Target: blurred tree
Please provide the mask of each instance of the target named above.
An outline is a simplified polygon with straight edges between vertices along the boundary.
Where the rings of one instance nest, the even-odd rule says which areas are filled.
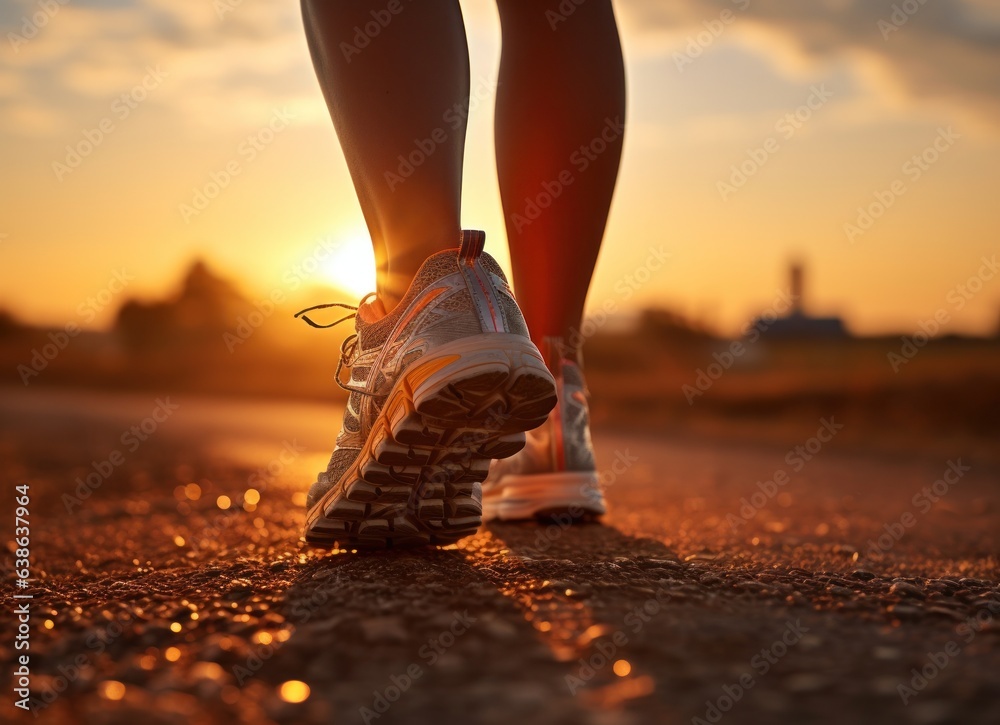
[[[665,308],[647,308],[642,311],[638,320],[637,331],[642,338],[673,343],[680,343],[705,342],[713,339],[717,336],[702,324],[688,319],[681,314]]]
[[[182,346],[221,345],[221,335],[231,326],[236,315],[246,307],[247,301],[232,283],[217,275],[201,260],[195,260],[186,273],[176,296],[166,301],[146,303],[130,299],[123,304],[117,316],[114,329],[129,350],[136,351]]]
[[[21,323],[7,310],[0,310],[0,337],[16,337],[24,334],[29,328]]]

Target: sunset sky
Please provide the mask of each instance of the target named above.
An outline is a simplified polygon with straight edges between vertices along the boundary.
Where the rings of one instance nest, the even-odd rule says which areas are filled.
[[[944,307],[953,319],[946,331],[992,333],[1000,322],[1000,275],[973,285],[975,293],[954,295],[1000,249],[1000,3],[987,0],[683,0],[621,0],[615,3],[626,56],[629,113],[622,170],[590,303],[594,310],[611,298],[623,311],[662,303],[732,333],[778,295],[790,257],[807,260],[809,288],[807,307],[818,314],[842,313],[856,332],[909,331]],[[0,10],[0,305],[27,321],[51,324],[82,322],[78,307],[124,269],[130,277],[125,295],[153,298],[169,293],[192,258],[200,255],[257,297],[289,285],[289,273],[325,246],[337,248],[306,281],[338,283],[358,298],[372,286],[371,257],[362,216],[309,59],[297,2],[266,0],[68,0],[6,0]],[[488,231],[487,250],[507,259],[492,149],[492,111],[500,29],[492,0],[463,0],[472,55],[473,112],[467,143],[463,224]],[[206,209],[191,214],[197,192],[228,167],[240,170]],[[634,290],[627,281],[647,261],[650,246],[668,251],[671,261]],[[858,208],[889,207],[863,231]],[[107,326],[118,299],[96,316],[91,326]],[[733,171],[741,166],[753,172],[744,182]],[[559,1],[538,0],[540,12]]]

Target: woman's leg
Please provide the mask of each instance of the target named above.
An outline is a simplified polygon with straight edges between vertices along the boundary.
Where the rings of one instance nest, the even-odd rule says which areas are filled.
[[[466,114],[445,114],[457,104],[468,104],[470,75],[467,40],[458,0],[388,3],[383,0],[302,0],[304,23],[313,62],[339,138],[374,245],[378,271],[378,294],[387,312],[401,299],[419,266],[431,253],[458,246],[460,231],[460,202]]]
[[[576,339],[590,282],[605,228],[620,161],[625,110],[624,66],[617,28],[610,0],[587,0],[561,21],[545,11],[551,4],[517,0],[498,0],[503,40],[496,113],[496,143],[498,174],[512,261],[515,290],[533,338],[540,348],[543,337],[562,337],[570,344]]]

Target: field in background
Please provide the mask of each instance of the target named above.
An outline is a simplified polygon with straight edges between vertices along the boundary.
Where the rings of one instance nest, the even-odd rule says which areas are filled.
[[[595,424],[737,439],[787,441],[808,437],[824,417],[846,425],[837,442],[902,451],[957,452],[1000,458],[996,443],[1000,435],[1000,339],[941,338],[907,348],[904,336],[882,338],[761,336],[738,346],[665,310],[648,310],[626,328],[620,324],[585,327],[584,351]],[[172,299],[155,302],[125,301],[113,329],[104,333],[35,329],[0,313],[0,383],[20,389],[51,386],[113,391],[135,391],[249,398],[342,401],[344,395],[332,378],[343,341],[353,330],[351,319],[330,330],[314,330],[293,317],[295,311],[313,303],[339,297],[329,290],[302,290],[298,298],[279,301],[251,300],[202,264],[195,263]],[[340,309],[316,313],[324,323],[340,318]]]
[[[622,334],[594,335],[587,348],[588,378],[593,392],[595,421],[717,436],[785,441],[809,435],[822,417],[834,417],[845,426],[837,441],[896,450],[958,450],[999,458],[996,443],[1000,435],[1000,341],[947,339],[932,341],[895,372],[888,355],[899,352],[903,344],[899,337],[837,340],[761,341],[745,347],[742,355],[730,358],[731,340],[705,340],[684,344],[648,330]]]

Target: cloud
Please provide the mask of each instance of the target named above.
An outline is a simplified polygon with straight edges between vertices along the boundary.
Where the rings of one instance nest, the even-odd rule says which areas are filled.
[[[667,55],[682,49],[686,38],[706,21],[719,18],[722,12],[729,9],[736,19],[724,30],[772,58],[779,70],[798,78],[813,71],[817,64],[849,60],[868,83],[891,102],[911,107],[924,104],[968,116],[997,132],[1000,128],[1000,7],[992,0],[792,0],[623,0],[618,6],[624,24],[636,35],[645,53],[651,52],[650,38],[656,39],[656,52]],[[906,14],[903,5],[914,12]]]
[[[0,125],[10,134],[32,136],[66,133],[95,120],[91,116],[105,112],[109,103],[141,82],[149,67],[163,68],[168,78],[145,102],[193,126],[225,128],[258,124],[276,108],[290,103],[298,106],[297,118],[328,120],[306,52],[297,3],[255,3],[228,0],[182,3],[166,0],[109,1],[75,0],[65,5],[51,3],[52,12],[40,14],[38,3],[16,0],[0,10],[0,42],[7,46],[0,54],[0,90],[8,88],[18,93],[0,94]],[[13,111],[30,97],[31,113]],[[44,124],[38,123],[47,108],[49,113]]]
[[[141,79],[147,66],[161,66],[171,75],[147,103],[189,124],[222,128],[259,123],[276,106],[293,105],[302,123],[329,123],[306,50],[297,3],[224,0],[183,3],[172,0],[72,0],[40,20],[38,0],[7,0],[0,9],[0,124],[7,133],[37,135],[80,127]],[[623,35],[631,53],[666,58],[683,48],[689,37],[727,9],[737,17],[719,41],[739,43],[766,58],[778,72],[799,81],[820,73],[817,66],[847,63],[882,106],[913,115],[926,114],[971,121],[1000,134],[1000,4],[992,0],[786,0],[617,0]],[[879,22],[893,23],[893,7],[905,5],[920,8],[895,30]],[[486,22],[480,3],[470,3],[471,21]],[[14,114],[13,109],[29,97],[31,109]]]

